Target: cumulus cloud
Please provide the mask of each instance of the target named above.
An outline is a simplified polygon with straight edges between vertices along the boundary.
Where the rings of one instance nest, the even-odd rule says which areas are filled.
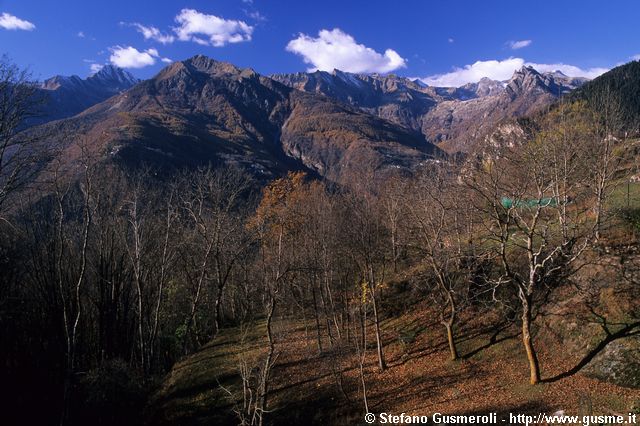
[[[518,41],[511,41],[507,42],[507,45],[513,50],[517,50],[528,46],[532,44],[532,40],[520,40]]]
[[[388,48],[383,55],[372,49],[356,42],[354,38],[337,28],[332,30],[321,30],[316,38],[303,34],[292,40],[286,46],[287,51],[300,55],[305,63],[312,65],[310,71],[318,70],[329,71],[336,69],[356,73],[387,73],[406,66],[406,60],[395,51]]]
[[[171,60],[167,58],[161,58],[157,49],[152,48],[144,51],[139,51],[135,48],[130,46],[122,47],[124,46],[116,46],[109,49],[111,53],[109,60],[112,64],[122,68],[141,68],[155,64],[157,60],[161,60],[163,62],[171,62]]]
[[[184,9],[176,16],[175,21],[180,25],[174,29],[180,41],[193,41],[199,44],[206,45],[212,45],[216,47],[222,47],[229,43],[237,43],[250,41],[252,37],[253,27],[247,24],[243,21],[233,20],[228,20],[212,15],[204,14],[192,9]]]
[[[610,70],[608,68],[600,67],[596,67],[585,69],[572,65],[560,63],[552,64],[545,64],[528,62],[524,65],[531,66],[541,73],[559,71],[570,77],[584,77],[592,79]]]
[[[560,63],[552,64],[548,64],[528,62],[521,58],[510,58],[503,60],[495,60],[479,61],[461,68],[454,68],[454,70],[448,73],[429,76],[419,79],[429,85],[443,87],[458,87],[468,83],[477,82],[483,77],[487,77],[493,80],[497,80],[502,81],[510,79],[515,71],[525,66],[531,66],[539,72],[547,72],[560,71],[570,77],[581,77],[594,78],[609,70],[606,68],[596,68],[582,69],[576,66]]]
[[[150,39],[158,42],[162,44],[169,44],[174,42],[176,38],[172,35],[162,33],[158,28],[151,26],[146,26],[139,23],[133,23],[132,26],[136,28],[136,30],[142,34],[145,40],[149,40]]]
[[[7,30],[21,30],[32,31],[37,27],[33,23],[19,18],[8,13],[2,13],[0,16],[0,28],[3,28]]]
[[[505,80],[511,77],[515,70],[521,68],[524,64],[524,60],[520,58],[510,58],[502,61],[493,60],[485,61],[478,61],[473,64],[464,66],[463,68],[456,68],[451,72],[443,74],[434,75],[420,79],[425,83],[432,86],[451,87],[457,87],[472,82],[476,82],[485,76],[494,80]]]

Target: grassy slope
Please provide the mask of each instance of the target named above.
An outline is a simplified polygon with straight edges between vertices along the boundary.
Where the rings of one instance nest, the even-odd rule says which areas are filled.
[[[594,413],[626,412],[640,400],[640,391],[621,387],[578,375],[560,381],[532,387],[527,385],[528,373],[516,326],[495,327],[487,315],[467,316],[460,331],[459,350],[466,359],[456,362],[449,361],[446,343],[441,328],[425,310],[416,305],[410,312],[383,322],[386,356],[390,368],[384,373],[377,373],[373,347],[367,360],[367,382],[370,410],[375,413],[383,412],[412,414],[498,412],[530,413],[564,411],[568,414],[587,414],[585,407],[591,405]],[[274,424],[355,424],[361,421],[364,411],[359,390],[359,378],[356,370],[346,367],[357,363],[336,352],[323,355],[319,360],[314,334],[311,329],[306,337],[301,322],[280,319],[277,323],[277,349],[281,352],[273,374],[274,383],[269,408],[275,410],[269,415]],[[219,383],[233,392],[238,389],[237,358],[243,347],[238,329],[226,329],[215,342],[176,364],[150,407],[153,424],[237,424],[230,412],[232,404]],[[580,356],[553,339],[541,339],[539,345],[543,376],[550,377],[571,367]],[[245,347],[251,357],[259,354],[264,325],[257,324],[250,332],[253,345]],[[331,368],[332,364],[343,370],[343,383],[348,399],[340,392]]]

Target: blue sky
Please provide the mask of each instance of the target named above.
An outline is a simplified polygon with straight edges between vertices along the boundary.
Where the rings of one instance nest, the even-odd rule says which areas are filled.
[[[279,0],[136,1],[132,0],[90,1],[0,0],[0,53],[5,53],[20,66],[29,67],[35,77],[44,78],[57,74],[86,76],[103,64],[112,63],[123,66],[139,78],[149,78],[169,62],[200,54],[252,68],[263,74],[337,68],[354,72],[390,72],[409,77],[418,77],[430,84],[457,85],[486,76],[498,79],[507,79],[515,68],[531,63],[542,71],[559,68],[568,74],[594,76],[618,64],[626,62],[640,54],[639,31],[640,2],[618,1],[612,6],[600,1],[550,2],[409,0],[383,1],[328,0],[315,2]]]

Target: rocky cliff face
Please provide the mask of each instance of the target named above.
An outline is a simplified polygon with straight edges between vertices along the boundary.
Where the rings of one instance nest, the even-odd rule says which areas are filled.
[[[331,73],[319,71],[312,73],[304,73],[272,75],[271,78],[293,88],[310,93],[321,94],[414,130],[419,130],[419,117],[425,114],[439,102],[444,99],[452,98],[451,94],[438,94],[434,88],[425,87],[411,80],[393,75],[358,75],[335,70]]]
[[[421,133],[431,142],[450,152],[468,151],[485,138],[494,127],[503,120],[528,115],[550,104],[558,97],[584,84],[587,80],[583,78],[571,78],[559,72],[541,74],[531,67],[523,67],[507,82],[494,81],[487,78],[456,88],[429,87],[419,82],[392,75],[362,75],[346,73],[335,70],[331,73],[323,72],[274,75],[272,78],[290,87],[307,92],[322,94]]]

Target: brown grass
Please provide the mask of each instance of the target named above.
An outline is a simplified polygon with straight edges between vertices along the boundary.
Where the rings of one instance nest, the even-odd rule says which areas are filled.
[[[465,358],[454,362],[450,361],[443,330],[425,309],[414,309],[409,313],[382,323],[388,370],[382,373],[377,370],[374,346],[368,352],[366,376],[370,410],[375,413],[429,415],[435,412],[455,414],[496,412],[502,414],[564,411],[568,414],[587,414],[584,406],[590,406],[594,413],[626,412],[640,400],[640,390],[628,389],[586,377],[579,374],[556,382],[533,386],[527,385],[528,375],[527,364],[519,339],[517,327],[510,325],[496,335],[491,316],[468,316],[458,333],[460,354]],[[311,325],[307,337],[301,322],[282,319],[277,322],[277,349],[279,356],[273,375],[273,391],[269,398],[270,420],[275,424],[356,424],[362,421],[364,412],[355,357],[336,350],[319,355]],[[214,342],[176,365],[151,406],[154,423],[169,424],[196,424],[215,420],[217,424],[234,424],[233,416],[228,414],[233,404],[220,389],[218,382],[237,391],[237,357],[241,350],[237,329],[228,329]],[[549,378],[568,369],[576,363],[582,354],[571,353],[551,338],[538,344],[543,377]],[[262,325],[258,324],[252,331],[253,344],[245,348],[255,356],[260,354]],[[414,340],[406,342],[397,337],[407,330],[412,330]],[[343,394],[333,371],[341,371]],[[323,343],[329,348],[328,339]]]

